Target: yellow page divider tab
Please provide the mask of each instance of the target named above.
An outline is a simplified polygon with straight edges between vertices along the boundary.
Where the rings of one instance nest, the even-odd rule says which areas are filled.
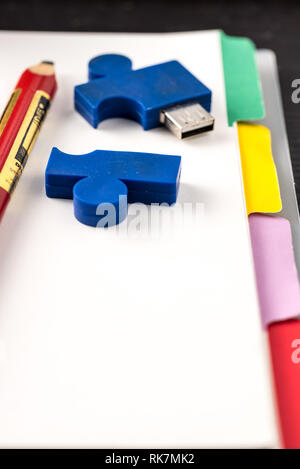
[[[271,143],[271,135],[269,129],[262,125],[247,123],[237,123],[243,177],[245,196],[248,215],[251,213],[275,213],[281,211],[282,207],[280,192],[276,169],[272,154]]]

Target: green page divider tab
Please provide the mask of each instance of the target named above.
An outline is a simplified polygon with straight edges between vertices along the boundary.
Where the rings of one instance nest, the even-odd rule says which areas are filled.
[[[221,31],[221,40],[225,85],[227,108],[228,123],[230,127],[236,121],[251,120],[255,120],[263,118],[265,114],[264,104],[260,80],[255,58],[255,45],[250,39],[230,36]]]

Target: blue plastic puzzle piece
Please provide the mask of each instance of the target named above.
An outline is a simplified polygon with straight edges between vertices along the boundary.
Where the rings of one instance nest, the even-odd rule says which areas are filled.
[[[145,130],[160,126],[160,111],[173,106],[189,102],[197,102],[209,113],[211,106],[211,91],[176,60],[132,71],[130,58],[120,55],[109,54],[93,58],[89,63],[89,82],[75,87],[75,108],[95,129],[102,120],[112,117],[124,117],[133,119],[139,122]]]
[[[89,80],[96,79],[115,74],[128,72],[132,72],[132,64],[131,60],[127,57],[122,55],[114,54],[103,54],[105,55],[98,56],[90,60],[88,67]]]
[[[181,156],[99,150],[83,155],[72,155],[61,152],[58,148],[53,148],[47,165],[45,179],[46,193],[48,197],[57,198],[69,198],[74,200],[74,215],[82,223],[93,226],[110,226],[119,223],[127,217],[127,203],[141,202],[146,204],[157,203],[165,203],[172,204],[176,202],[180,179],[181,161]]]

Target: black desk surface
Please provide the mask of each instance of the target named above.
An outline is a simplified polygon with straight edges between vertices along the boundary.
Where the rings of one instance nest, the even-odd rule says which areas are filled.
[[[284,1],[221,1],[211,0],[206,2],[187,0],[160,1],[154,0],[54,0],[44,3],[39,0],[8,0],[0,5],[0,29],[12,30],[67,31],[161,32],[182,31],[220,28],[230,35],[249,36],[259,48],[268,48],[274,50],[277,55],[282,93],[297,193],[299,204],[300,196],[300,104],[293,104],[291,98],[292,91],[291,84],[295,78],[300,78],[300,2],[288,0]]]

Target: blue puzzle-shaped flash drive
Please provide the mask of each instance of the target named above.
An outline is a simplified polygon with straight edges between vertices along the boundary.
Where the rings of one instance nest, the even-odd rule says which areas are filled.
[[[171,61],[132,71],[132,64],[130,59],[124,56],[115,54],[108,54],[96,57],[89,62],[89,82],[75,87],[75,108],[95,129],[102,120],[112,117],[124,117],[133,119],[139,122],[145,130],[164,125],[179,138],[184,138],[213,129],[214,119],[210,114],[212,92],[184,67],[177,61]]]
[[[99,150],[83,155],[70,155],[53,148],[47,165],[45,180],[47,197],[74,199],[74,215],[82,223],[93,226],[110,226],[119,223],[127,217],[127,203],[141,202],[146,204],[157,203],[165,203],[172,204],[176,202],[179,187],[181,160],[180,156]]]

